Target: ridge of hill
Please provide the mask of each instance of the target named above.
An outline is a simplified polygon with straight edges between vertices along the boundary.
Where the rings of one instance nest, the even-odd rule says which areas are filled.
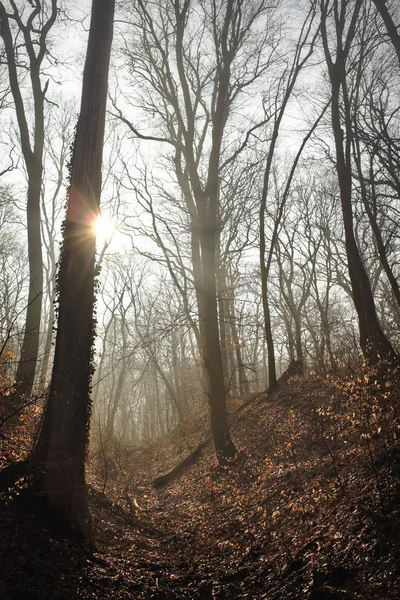
[[[206,443],[193,461],[164,486],[154,486],[155,479],[170,470],[198,447],[207,432],[207,414],[191,417],[167,437],[145,449],[121,452],[105,463],[99,455],[89,461],[90,499],[96,527],[97,550],[94,554],[70,540],[60,539],[51,529],[11,504],[1,509],[0,522],[3,534],[0,544],[0,596],[8,600],[81,598],[86,599],[270,599],[396,599],[400,597],[400,377],[396,373],[382,383],[361,368],[335,378],[314,376],[292,378],[271,395],[256,395],[245,405],[233,400],[230,407],[231,431],[241,455],[237,464],[223,471],[216,462],[212,443]]]

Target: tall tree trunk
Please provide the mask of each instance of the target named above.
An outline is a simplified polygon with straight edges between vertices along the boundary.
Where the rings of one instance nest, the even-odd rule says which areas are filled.
[[[64,226],[64,238],[59,275],[59,310],[55,354],[49,398],[37,444],[32,455],[32,462],[43,469],[43,484],[48,506],[63,522],[90,538],[90,519],[85,480],[85,457],[88,439],[91,406],[90,397],[94,327],[93,313],[96,239],[93,225],[98,214],[101,186],[101,170],[110,54],[113,31],[114,0],[93,0],[91,21],[83,81],[81,108],[75,141],[66,219]]]
[[[231,438],[227,418],[226,399],[222,355],[219,334],[216,281],[216,239],[217,233],[215,206],[203,227],[200,234],[202,255],[203,273],[202,291],[204,312],[200,317],[203,323],[204,340],[203,353],[206,374],[207,378],[212,432],[218,460],[220,464],[225,465],[236,456],[236,449]],[[216,198],[212,198],[211,203],[216,203]]]
[[[200,228],[200,241],[202,265],[202,273],[201,292],[203,312],[200,316],[200,320],[203,324],[203,352],[205,368],[207,378],[210,409],[211,425],[218,462],[222,465],[226,465],[236,456],[237,452],[231,437],[228,424],[222,355],[219,329],[216,280],[217,276],[217,247],[219,239],[219,225],[218,221],[219,209],[220,178],[219,167],[221,152],[222,137],[228,113],[227,106],[227,100],[229,92],[230,70],[230,64],[228,60],[221,68],[219,75],[219,85],[217,93],[215,112],[212,119],[212,145],[210,155],[206,189],[204,193],[198,193],[196,198]],[[227,7],[225,27],[229,27],[231,8]]]
[[[25,26],[18,8],[13,4],[13,15],[9,15],[3,3],[0,1],[0,34],[4,43],[10,87],[14,103],[20,137],[21,148],[28,178],[27,209],[28,252],[29,258],[29,288],[27,309],[25,319],[25,326],[20,358],[16,375],[16,392],[12,398],[15,404],[31,395],[36,372],[39,343],[41,310],[42,304],[43,272],[40,199],[43,169],[44,127],[44,103],[48,82],[42,89],[40,69],[46,52],[47,36],[55,22],[57,14],[57,0],[52,0],[48,20],[43,21],[39,30],[32,26],[41,10],[40,3],[31,4],[31,12]],[[13,37],[9,21],[12,17],[19,26],[21,48],[26,50],[33,100],[34,116],[34,131],[30,132],[18,75],[18,69],[21,65],[20,58],[15,49],[18,45]]]
[[[393,348],[381,329],[377,316],[371,286],[362,260],[357,245],[354,232],[352,202],[352,181],[351,158],[352,130],[350,107],[346,84],[346,63],[349,51],[354,38],[357,21],[362,4],[362,0],[356,0],[352,14],[346,16],[346,10],[335,10],[336,41],[337,45],[335,62],[333,62],[328,42],[327,21],[328,2],[324,1],[321,5],[322,12],[321,31],[327,65],[332,89],[331,120],[335,143],[336,157],[336,169],[339,183],[341,204],[345,234],[345,244],[349,273],[352,289],[352,296],[358,317],[360,341],[360,345],[365,358],[373,365],[381,359],[393,360],[396,356]],[[346,17],[349,21],[345,39],[343,39]],[[346,131],[342,130],[341,109],[345,115],[343,125]],[[343,102],[341,106],[341,92]]]
[[[272,260],[284,209],[295,170],[302,151],[313,131],[318,124],[322,114],[318,119],[303,140],[293,164],[289,178],[275,221],[268,252],[266,250],[266,233],[265,229],[266,209],[272,170],[272,165],[280,131],[281,124],[298,77],[302,69],[312,54],[316,36],[309,40],[311,28],[315,13],[313,6],[307,15],[300,32],[294,57],[288,74],[285,70],[280,81],[284,87],[284,93],[274,120],[271,138],[264,172],[263,185],[259,213],[259,224],[260,246],[259,250],[262,293],[262,302],[264,317],[265,338],[267,343],[268,355],[269,390],[274,390],[277,386],[276,363],[268,288]],[[275,98],[278,105],[279,96]]]
[[[223,21],[219,48],[221,63],[215,77],[215,101],[211,117],[212,126],[210,155],[208,162],[206,187],[202,185],[195,156],[194,115],[190,90],[183,58],[184,54],[183,42],[189,2],[180,9],[179,3],[175,3],[176,29],[176,57],[177,69],[183,94],[188,125],[183,134],[185,144],[184,157],[196,206],[188,206],[192,223],[192,248],[193,270],[199,315],[199,325],[210,410],[211,425],[217,458],[221,465],[227,464],[237,453],[230,434],[227,416],[225,386],[219,328],[216,278],[217,258],[217,248],[219,237],[219,190],[220,164],[222,137],[229,112],[230,74],[230,67],[233,57],[228,50],[230,28],[233,22],[234,3],[228,2]]]
[[[42,165],[43,143],[37,157],[32,158],[32,165],[28,169],[28,176],[29,180],[28,187],[27,218],[29,270],[29,287],[28,302],[25,321],[25,326],[20,358],[15,378],[17,383],[17,398],[28,398],[32,392],[35,378],[39,345],[41,315],[43,291],[43,267],[41,233],[40,195],[43,169]]]
[[[260,221],[260,269],[262,296],[262,302],[264,317],[264,321],[265,339],[267,344],[268,378],[268,389],[272,392],[277,386],[276,361],[271,319],[271,315],[268,288],[269,290],[269,275],[275,239],[272,240],[269,251],[268,260],[266,260],[266,240],[265,225],[269,175],[272,161],[271,150],[268,157],[260,208],[259,223]]]

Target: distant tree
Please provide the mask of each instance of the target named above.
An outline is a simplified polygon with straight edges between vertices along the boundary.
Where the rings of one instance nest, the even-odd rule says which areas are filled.
[[[278,139],[281,132],[282,122],[295,89],[299,76],[313,52],[317,35],[313,30],[315,15],[315,8],[313,4],[301,25],[296,45],[291,60],[283,69],[276,90],[275,96],[268,102],[264,99],[264,108],[266,119],[270,124],[271,131],[268,143],[268,151],[264,171],[259,212],[259,244],[260,266],[265,333],[268,351],[268,364],[269,388],[271,392],[277,385],[277,378],[274,343],[271,320],[271,312],[268,287],[272,262],[278,238],[278,233],[294,173],[301,154],[312,133],[318,124],[322,115],[318,118],[303,140],[295,158],[287,182],[286,188],[278,204],[273,220],[271,237],[268,244],[266,229],[267,213],[267,204],[272,186],[274,158],[277,152]]]
[[[49,395],[39,436],[31,457],[31,464],[43,473],[43,490],[49,509],[70,527],[78,531],[86,538],[90,538],[90,520],[85,481],[85,457],[87,448],[91,405],[90,398],[94,331],[95,271],[96,238],[94,224],[98,216],[101,186],[101,172],[110,53],[113,33],[114,0],[93,0],[91,20],[83,81],[81,108],[77,129],[72,160],[66,219],[64,224],[63,245],[58,278],[59,294],[58,323],[54,362]]]
[[[64,202],[63,195],[67,167],[68,155],[75,117],[71,104],[62,102],[60,112],[56,106],[49,113],[45,128],[45,144],[44,163],[46,178],[42,185],[41,198],[42,228],[42,244],[45,251],[44,264],[44,292],[42,318],[42,338],[40,358],[41,362],[39,382],[39,390],[41,394],[48,384],[48,372],[52,356],[52,344],[54,335],[56,287],[56,278],[59,238],[57,230],[62,214]]]
[[[11,191],[11,187],[0,186],[0,287],[2,295],[0,306],[0,348],[6,349],[10,354],[10,379],[13,383],[15,376],[15,362],[18,351],[18,344],[20,332],[20,316],[24,309],[24,297],[26,293],[27,266],[27,255],[25,245],[21,242],[19,227],[14,226],[17,221],[17,213]],[[14,413],[15,408],[9,407],[11,411],[5,411]]]
[[[304,359],[302,335],[303,325],[303,314],[305,310],[305,306],[311,294],[311,287],[316,268],[316,258],[318,250],[318,245],[313,244],[309,224],[306,219],[302,219],[302,213],[295,214],[292,208],[291,219],[287,219],[283,224],[276,250],[276,254],[278,267],[280,292],[283,302],[286,306],[294,325],[293,331],[290,325],[288,331],[292,339],[289,345],[289,353],[290,363],[297,361],[299,374],[303,369]],[[303,229],[301,236],[298,233]],[[305,209],[304,204],[301,208]]]
[[[335,325],[332,313],[334,304],[333,293],[335,285],[335,268],[336,264],[333,258],[332,243],[332,236],[337,226],[338,217],[337,216],[338,202],[336,196],[328,195],[325,186],[330,185],[327,181],[319,185],[316,179],[312,178],[306,181],[308,191],[312,190],[314,208],[311,213],[306,215],[307,221],[309,222],[310,244],[314,247],[318,246],[318,252],[316,256],[317,264],[313,272],[311,294],[320,318],[315,318],[312,324],[306,313],[307,323],[312,337],[312,329],[319,327],[320,331],[319,337],[320,343],[315,345],[314,365],[323,371],[327,368],[325,354],[328,354],[330,368],[335,372],[338,358],[335,354],[333,346],[333,338],[335,330]],[[340,254],[335,249],[335,258]]]

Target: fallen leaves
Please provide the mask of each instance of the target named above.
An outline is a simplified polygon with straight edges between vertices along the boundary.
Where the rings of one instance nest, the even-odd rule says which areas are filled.
[[[397,462],[392,453],[398,428],[399,384],[394,379],[390,388],[390,404],[374,389],[368,392],[370,374],[367,379],[361,374],[350,382],[316,377],[291,382],[281,388],[270,401],[249,404],[231,424],[234,438],[241,450],[241,460],[235,469],[224,471],[219,469],[211,446],[206,447],[196,461],[167,487],[156,491],[151,484],[156,475],[171,469],[203,436],[207,417],[187,422],[169,437],[120,461],[122,474],[104,483],[95,460],[88,465],[88,478],[93,489],[91,504],[96,521],[98,552],[90,556],[74,544],[61,540],[24,516],[0,516],[3,531],[1,564],[9,574],[6,592],[1,596],[52,599],[73,598],[119,600],[128,598],[143,599],[263,599],[316,598],[318,593],[347,594],[356,599],[397,598],[400,594],[394,556],[397,544],[391,526],[390,535],[376,530],[377,523],[359,505],[366,506],[372,515],[381,514],[380,496],[393,498],[395,483],[392,472]],[[29,556],[35,556],[35,568],[27,575]],[[7,555],[6,540],[16,549]]]

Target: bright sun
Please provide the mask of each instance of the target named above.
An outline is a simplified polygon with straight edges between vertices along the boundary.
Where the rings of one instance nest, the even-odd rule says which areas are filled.
[[[97,247],[102,248],[110,243],[112,238],[113,238],[116,230],[115,225],[112,220],[104,216],[100,215],[97,219],[94,225],[94,229],[96,234],[97,242]]]

